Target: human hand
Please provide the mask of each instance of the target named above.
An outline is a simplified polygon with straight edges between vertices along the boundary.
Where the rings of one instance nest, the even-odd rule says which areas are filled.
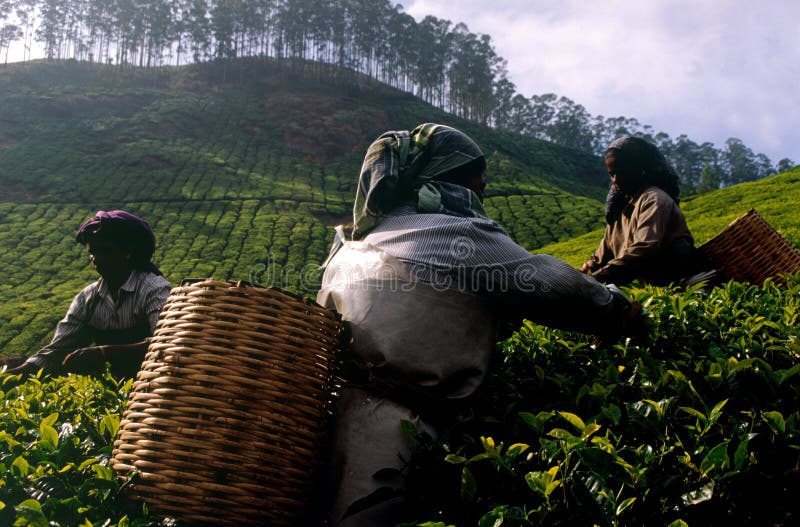
[[[579,271],[582,273],[587,274],[591,274],[591,270],[590,267],[589,262],[585,262],[580,268]]]
[[[6,375],[27,374],[34,374],[40,369],[33,364],[25,362],[24,361],[20,364],[18,364],[13,367],[8,367],[5,371]],[[5,363],[6,366],[10,366],[14,363],[10,362]]]
[[[0,363],[0,389],[9,389],[24,382],[28,375],[35,375],[39,369],[32,364],[26,363],[23,357],[21,361],[17,360],[8,360],[17,358],[15,357],[4,358]]]
[[[106,361],[106,355],[103,346],[92,346],[78,349],[67,355],[62,364],[65,370],[70,373],[83,374],[95,373],[104,369]]]

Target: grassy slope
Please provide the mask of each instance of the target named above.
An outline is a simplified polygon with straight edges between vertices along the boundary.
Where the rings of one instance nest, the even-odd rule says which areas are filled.
[[[779,232],[791,242],[800,247],[800,214],[797,210],[797,203],[800,203],[800,166],[788,172],[761,180],[742,184],[685,200],[682,205],[688,224],[698,245],[707,241],[738,217],[753,208]],[[536,250],[557,256],[576,266],[581,265],[597,246],[604,232],[600,229],[585,234],[564,242],[550,244]]]
[[[600,160],[529,138],[501,133],[453,118],[413,97],[360,78],[315,81],[270,63],[252,62],[163,71],[132,71],[123,75],[112,69],[75,63],[0,66],[0,262],[5,276],[0,288],[0,353],[27,353],[45,343],[76,291],[96,278],[82,249],[70,240],[76,227],[97,209],[124,208],[143,216],[153,225],[159,241],[156,260],[173,284],[189,276],[250,280],[313,294],[317,268],[327,252],[334,224],[349,222],[353,190],[363,153],[370,142],[386,129],[407,129],[428,120],[460,127],[475,137],[487,154],[490,185],[486,208],[521,243],[531,249],[597,228],[605,180]]]

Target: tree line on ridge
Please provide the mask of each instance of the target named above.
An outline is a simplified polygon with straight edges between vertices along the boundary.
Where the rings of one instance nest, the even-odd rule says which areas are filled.
[[[756,154],[738,138],[728,138],[721,149],[709,142],[698,144],[682,133],[675,139],[633,118],[592,116],[582,105],[551,93],[525,97],[508,78],[507,62],[494,51],[490,35],[471,33],[465,24],[428,16],[419,21],[388,0],[0,0],[0,55],[7,61],[11,47],[22,49],[23,59],[31,59],[38,44],[47,60],[71,59],[146,68],[249,57],[292,59],[301,64],[323,63],[338,66],[327,71],[353,71],[413,94],[446,111],[466,119],[599,155],[614,138],[626,134],[640,135],[657,144],[678,170],[686,193],[698,193],[761,178],[793,168],[795,162],[785,157],[775,164],[763,153]]]

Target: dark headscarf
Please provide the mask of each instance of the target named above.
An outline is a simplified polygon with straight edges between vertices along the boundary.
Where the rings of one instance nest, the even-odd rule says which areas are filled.
[[[151,228],[145,220],[131,213],[121,210],[114,210],[110,211],[98,211],[93,217],[82,224],[76,234],[76,241],[81,244],[86,244],[94,237],[100,237],[132,251],[131,262],[134,269],[150,272],[159,275],[163,275],[158,267],[150,261],[155,251],[155,237]]]
[[[663,190],[677,203],[679,202],[679,176],[656,146],[639,137],[631,136],[624,136],[613,141],[606,151],[604,156],[607,156],[613,151],[617,158],[638,168],[637,175],[643,170],[639,187],[655,186]],[[630,198],[612,184],[609,189],[605,204],[605,214],[607,223],[612,224],[629,202]]]
[[[487,217],[480,201],[475,193],[463,186],[438,180],[443,177],[449,177],[455,169],[478,161],[485,168],[484,156],[477,144],[463,132],[444,125],[425,123],[410,131],[390,131],[383,134],[369,146],[362,167],[353,212],[354,223],[353,238],[358,240],[379,223],[382,217],[403,202],[416,200],[418,213],[438,213],[466,217]]]

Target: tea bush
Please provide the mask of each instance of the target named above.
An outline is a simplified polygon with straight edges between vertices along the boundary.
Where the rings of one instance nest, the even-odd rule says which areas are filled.
[[[33,378],[14,386],[19,377],[3,375],[0,392],[0,525],[44,527],[101,525],[123,527],[154,525],[147,517],[146,509],[125,502],[121,492],[126,483],[118,479],[108,464],[124,404],[131,382],[120,384],[108,375],[99,380],[81,376],[72,376],[49,379]]]
[[[685,292],[656,288],[633,289],[629,292],[646,307],[650,325],[648,338],[605,343],[580,334],[558,331],[528,323],[498,350],[496,366],[480,399],[453,422],[444,437],[434,444],[420,438],[419,458],[412,473],[414,497],[433,511],[426,526],[571,525],[796,525],[799,510],[793,497],[800,491],[800,277],[795,277],[786,288],[768,282],[763,288],[734,283],[706,292],[696,288]]]
[[[436,443],[424,436],[414,436],[419,447],[408,471],[409,498],[429,513],[412,524],[424,527],[558,525],[642,526],[795,525],[799,517],[792,498],[800,489],[800,275],[781,287],[769,281],[762,287],[733,283],[707,291],[641,287],[626,291],[644,305],[649,329],[641,338],[611,341],[525,323],[511,338],[498,344],[493,368],[478,398],[456,413]],[[0,376],[0,525],[64,526],[69,525],[145,526],[157,524],[144,507],[124,501],[124,481],[118,480],[106,465],[130,383],[121,385],[108,376],[98,380],[74,375],[46,381],[36,378],[15,386],[13,376]]]

